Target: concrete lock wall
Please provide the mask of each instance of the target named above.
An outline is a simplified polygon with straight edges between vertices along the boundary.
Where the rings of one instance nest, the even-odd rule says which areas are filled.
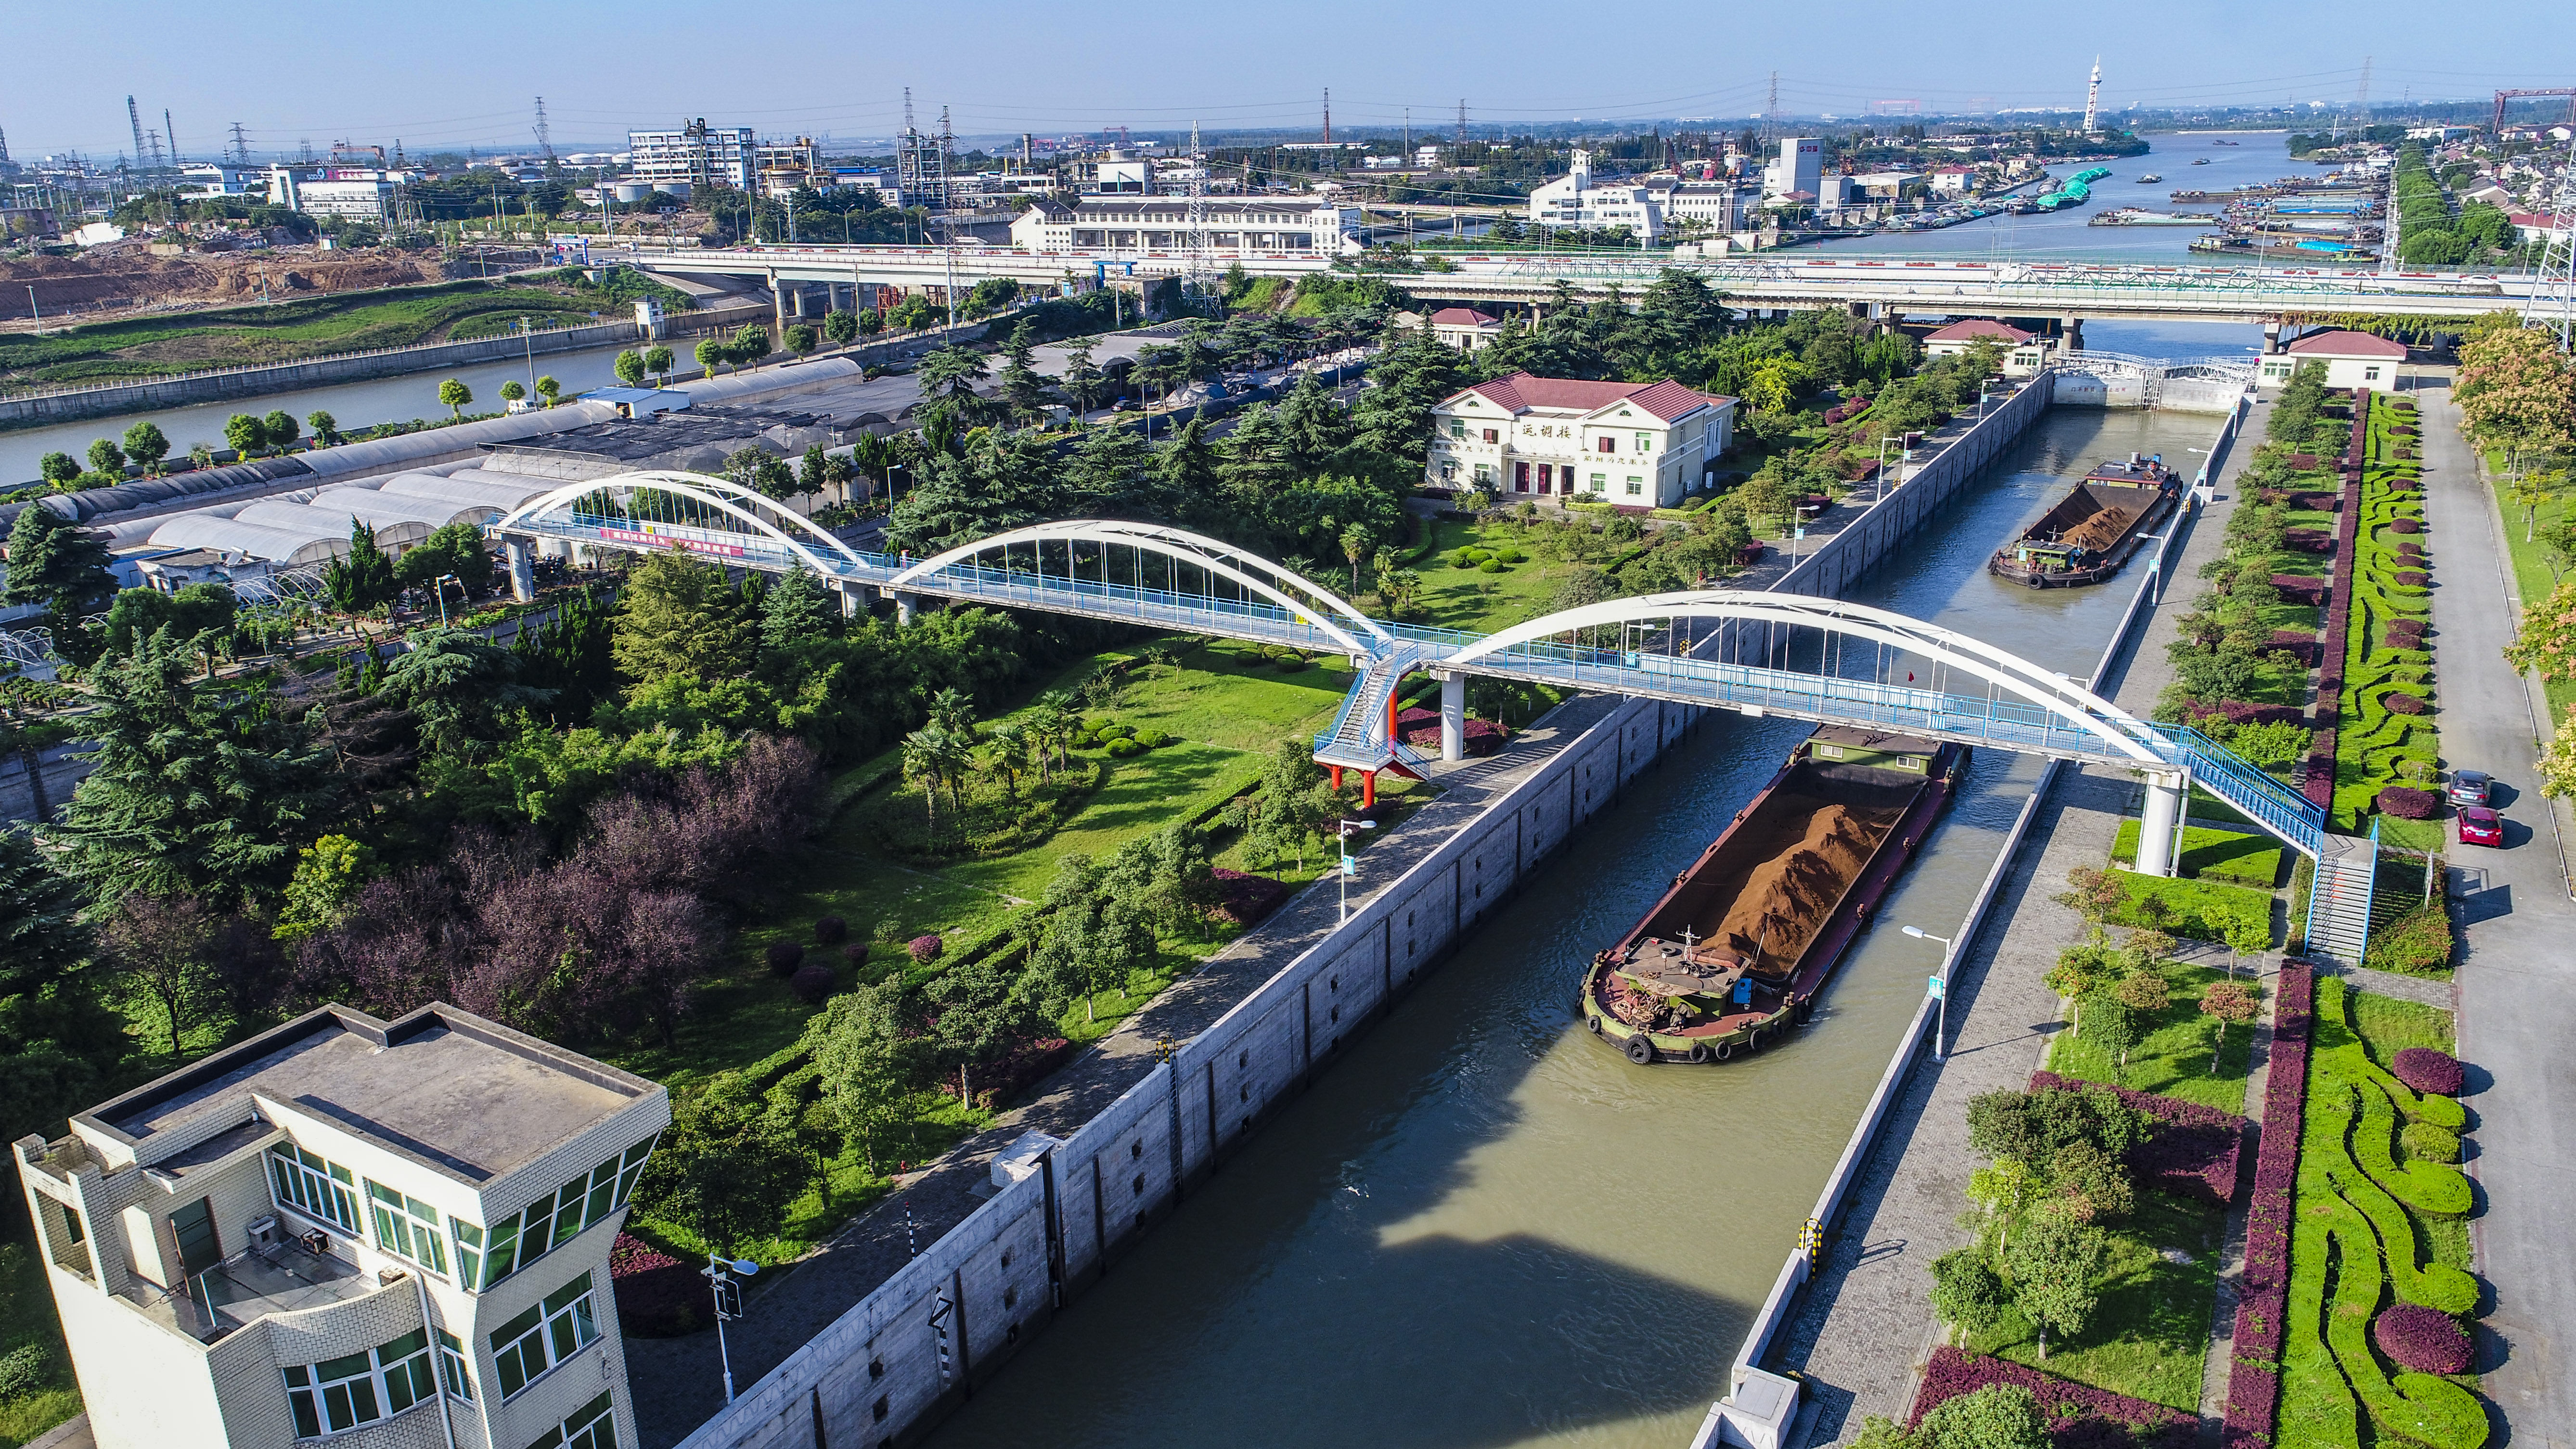
[[[1051,1318],[1061,1296],[1082,1290],[1333,1058],[1354,1033],[1450,951],[1528,875],[1703,716],[1703,707],[1632,698],[1606,715],[1369,900],[1065,1141],[1029,1137],[999,1158],[997,1194],[687,1438],[678,1449],[870,1449],[915,1441]],[[2047,410],[2052,383],[2044,373],[1781,579],[1775,591],[1829,596],[1880,559]]]

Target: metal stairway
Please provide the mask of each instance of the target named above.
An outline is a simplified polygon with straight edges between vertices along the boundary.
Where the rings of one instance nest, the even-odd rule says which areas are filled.
[[[1427,763],[1423,756],[1394,738],[1389,729],[1389,705],[1405,674],[1421,666],[1421,652],[1416,649],[1400,647],[1369,659],[1353,685],[1332,725],[1316,737],[1314,758],[1321,764],[1373,771],[1397,764],[1411,769]]]
[[[2306,949],[2307,956],[2347,966],[2360,964],[2367,944],[2378,851],[2375,819],[2372,837],[2326,836],[2316,858],[2316,873],[2309,907]]]

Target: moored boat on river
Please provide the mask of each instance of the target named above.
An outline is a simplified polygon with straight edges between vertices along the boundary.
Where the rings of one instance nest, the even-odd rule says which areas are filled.
[[[1969,759],[1966,746],[1859,728],[1827,725],[1816,730],[1625,938],[1597,956],[1585,976],[1579,1008],[1588,1029],[1641,1065],[1662,1061],[1719,1062],[1759,1050],[1812,1016],[1815,997],[1948,801]]]
[[[2162,464],[2161,455],[2132,454],[2125,460],[2096,465],[2062,500],[1989,560],[1989,573],[2036,588],[2081,586],[2102,582],[2118,572],[2152,529],[2172,512],[2182,486],[2181,478]]]

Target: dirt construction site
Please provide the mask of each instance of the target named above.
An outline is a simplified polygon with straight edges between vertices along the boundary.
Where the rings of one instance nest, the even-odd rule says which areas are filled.
[[[446,279],[438,252],[408,253],[379,247],[344,255],[310,246],[277,247],[239,252],[158,255],[140,241],[97,248],[76,257],[38,256],[0,261],[0,329],[18,330],[75,320],[84,323],[187,309],[436,282]]]

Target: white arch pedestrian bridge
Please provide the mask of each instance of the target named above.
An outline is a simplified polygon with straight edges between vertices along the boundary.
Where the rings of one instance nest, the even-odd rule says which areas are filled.
[[[1312,579],[1219,540],[1147,523],[1084,519],[1021,526],[926,559],[857,550],[775,502],[706,475],[652,471],[569,485],[530,502],[497,523],[522,590],[531,574],[530,546],[649,553],[679,551],[742,569],[812,573],[839,588],[851,612],[870,595],[890,595],[905,612],[925,598],[1048,612],[1350,656],[1357,676],[1337,718],[1314,742],[1320,763],[1366,771],[1428,764],[1396,736],[1396,690],[1406,676],[1425,672],[1442,679],[1442,755],[1458,759],[1463,741],[1465,679],[1471,675],[1642,697],[1980,745],[2142,771],[2151,781],[2139,869],[2163,875],[2187,785],[2196,783],[2311,858],[2324,847],[2323,812],[2300,794],[2191,729],[2141,721],[2069,679],[1960,633],[1869,606],[1789,595],[1711,589],[1627,598],[1557,612],[1491,635],[1375,620]],[[1642,623],[1652,643],[1629,647]],[[1686,620],[1716,624],[1705,637]]]

